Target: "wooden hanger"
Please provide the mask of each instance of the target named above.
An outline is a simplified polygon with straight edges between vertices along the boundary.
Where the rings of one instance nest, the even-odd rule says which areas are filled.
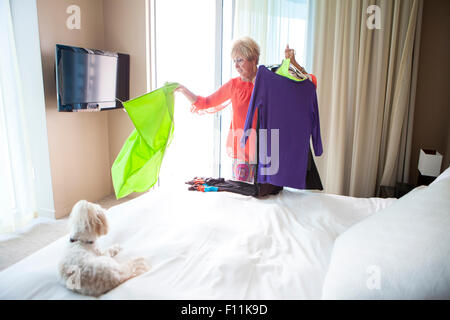
[[[303,74],[300,70],[291,63],[289,67],[289,70],[293,72],[299,79],[304,79],[308,78],[307,75]]]

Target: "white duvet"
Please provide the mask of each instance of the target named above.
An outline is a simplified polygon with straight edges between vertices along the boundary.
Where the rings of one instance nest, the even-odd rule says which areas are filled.
[[[393,203],[396,199],[364,198],[355,198],[314,192],[285,189],[278,195],[263,200],[225,192],[215,193],[188,192],[184,186],[176,190],[160,188],[135,199],[109,209],[107,214],[111,232],[98,240],[101,246],[109,246],[116,243],[122,245],[123,249],[116,259],[134,256],[145,256],[151,265],[150,271],[121,285],[98,299],[320,299],[323,285],[335,239],[351,226]],[[12,266],[0,272],[0,299],[94,299],[73,293],[57,282],[57,264],[69,239],[65,236]]]

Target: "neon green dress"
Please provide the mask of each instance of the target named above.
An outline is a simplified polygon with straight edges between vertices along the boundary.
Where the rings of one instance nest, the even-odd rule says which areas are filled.
[[[148,190],[157,182],[161,165],[166,148],[168,147],[172,140],[174,128],[174,99],[173,90],[178,87],[178,83],[169,83],[158,89],[134,99],[123,103],[125,108],[135,127],[135,129],[127,139],[112,166],[111,171],[116,198],[118,199],[126,196],[133,192],[142,192]]]

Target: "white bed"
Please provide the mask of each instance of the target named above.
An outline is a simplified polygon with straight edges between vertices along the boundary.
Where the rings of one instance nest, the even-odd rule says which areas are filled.
[[[286,189],[279,194],[262,200],[224,192],[218,193],[204,193],[189,191],[183,185],[178,190],[161,188],[150,192],[138,198],[111,208],[107,214],[110,225],[110,233],[98,240],[105,247],[119,242],[124,249],[116,258],[121,259],[131,256],[145,256],[152,266],[150,271],[123,284],[98,299],[319,299],[323,297],[325,277],[333,289],[328,290],[329,298],[340,298],[337,283],[328,272],[336,238],[400,201],[395,199],[345,197],[315,192]],[[69,238],[65,236],[12,266],[0,272],[0,299],[94,299],[71,292],[57,282],[56,265]],[[444,190],[450,195],[450,174],[446,175]],[[450,252],[447,244],[443,253],[444,257]],[[333,274],[339,273],[339,266],[335,266]],[[444,209],[450,214],[450,206]]]

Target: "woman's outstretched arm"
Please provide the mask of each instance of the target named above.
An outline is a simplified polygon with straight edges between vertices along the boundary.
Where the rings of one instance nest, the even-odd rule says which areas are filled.
[[[191,104],[194,104],[197,100],[198,97],[184,86],[183,85],[179,85],[174,91],[176,92],[180,92],[188,99]]]

